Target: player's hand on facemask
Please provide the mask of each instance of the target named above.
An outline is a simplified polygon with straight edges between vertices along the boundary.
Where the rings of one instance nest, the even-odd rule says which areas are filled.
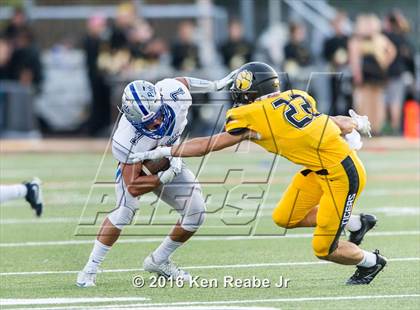
[[[369,137],[371,137],[371,126],[368,116],[364,115],[365,116],[358,115],[354,110],[350,109],[349,112],[350,117],[354,120],[356,124],[356,128],[359,133],[366,135]]]
[[[150,151],[134,153],[129,156],[129,159],[134,163],[140,162],[146,160],[151,160],[158,159],[171,156],[171,147],[159,147],[155,149]]]
[[[238,71],[238,69],[236,69],[228,74],[227,76],[220,80],[214,81],[216,89],[216,91],[219,91],[226,87],[228,84],[232,83],[234,77]]]

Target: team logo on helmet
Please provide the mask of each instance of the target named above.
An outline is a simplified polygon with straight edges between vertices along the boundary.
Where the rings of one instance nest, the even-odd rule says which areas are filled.
[[[235,85],[237,89],[244,91],[248,90],[252,86],[252,82],[253,76],[252,72],[251,72],[247,70],[242,70],[244,71],[239,72],[235,80]]]

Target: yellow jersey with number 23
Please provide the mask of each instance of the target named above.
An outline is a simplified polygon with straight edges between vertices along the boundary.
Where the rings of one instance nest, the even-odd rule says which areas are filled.
[[[283,92],[274,93],[263,97],[250,104],[230,109],[226,115],[226,131],[232,134],[238,134],[246,128],[259,134],[259,139],[253,139],[253,141],[268,151],[282,156],[296,164],[301,165],[315,171],[336,166],[352,152],[345,140],[341,136],[341,130],[327,115],[319,113],[316,108],[316,102],[312,96],[302,90],[290,90]]]

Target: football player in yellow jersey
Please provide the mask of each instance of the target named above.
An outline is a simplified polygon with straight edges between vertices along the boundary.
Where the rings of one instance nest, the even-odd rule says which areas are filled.
[[[352,209],[366,182],[366,173],[362,163],[350,145],[360,144],[360,136],[356,130],[365,134],[369,134],[370,124],[367,119],[352,112],[351,117],[341,116],[329,116],[318,112],[314,98],[304,91],[292,90],[280,92],[278,76],[274,69],[263,63],[256,62],[246,64],[238,70],[233,80],[231,91],[235,106],[227,111],[225,132],[213,136],[193,139],[172,147],[162,147],[148,152],[135,154],[130,157],[135,160],[155,159],[167,156],[182,157],[202,156],[212,151],[217,151],[249,139],[268,151],[282,156],[294,163],[304,167],[295,175],[273,212],[273,219],[276,224],[284,228],[315,227],[312,243],[314,253],[318,258],[345,265],[357,265],[357,271],[347,280],[347,284],[369,284],[385,266],[387,261],[377,250],[373,252],[364,251],[358,247],[364,236],[376,223],[376,218],[370,214],[352,215]],[[339,239],[344,227],[350,231],[349,241]]]

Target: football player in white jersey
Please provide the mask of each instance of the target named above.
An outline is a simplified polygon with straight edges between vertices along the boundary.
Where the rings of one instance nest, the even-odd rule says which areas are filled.
[[[191,92],[210,92],[222,90],[232,79],[236,72],[234,71],[220,81],[210,81],[187,77],[161,80],[155,85],[149,82],[141,80],[133,81],[126,86],[122,98],[122,109],[123,113],[112,139],[112,151],[113,155],[119,163],[117,171],[116,184],[116,195],[117,201],[116,208],[107,216],[102,225],[87,263],[77,278],[77,286],[82,287],[95,286],[98,268],[107,253],[118,238],[123,227],[131,222],[139,206],[137,197],[152,191],[161,199],[177,210],[181,217],[168,235],[163,241],[144,261],[143,266],[146,271],[153,272],[168,278],[181,278],[187,282],[191,276],[185,271],[177,267],[170,259],[170,255],[191,237],[204,221],[205,215],[205,204],[200,187],[194,175],[182,162],[180,158],[171,158],[169,169],[160,172],[155,175],[141,175],[144,167],[142,163],[134,163],[129,156],[134,153],[148,151],[160,146],[170,146],[177,143],[187,123],[188,109],[192,102]]]

